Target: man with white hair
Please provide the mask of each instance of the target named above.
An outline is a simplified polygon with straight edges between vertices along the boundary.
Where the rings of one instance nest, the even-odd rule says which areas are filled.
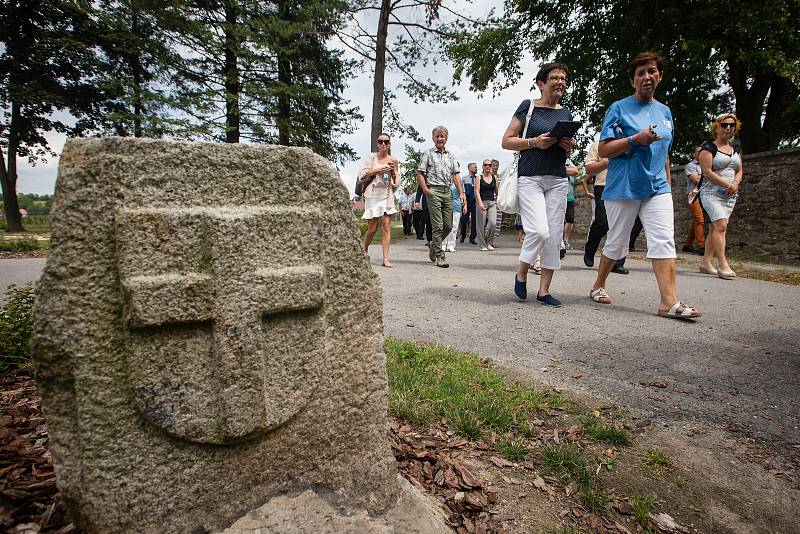
[[[433,147],[422,154],[417,174],[420,188],[426,196],[432,229],[432,240],[429,246],[429,259],[439,267],[445,268],[449,267],[442,246],[442,240],[452,231],[452,218],[453,200],[450,189],[451,182],[455,184],[462,206],[462,212],[466,211],[467,203],[465,195],[462,189],[459,170],[459,164],[451,152],[447,151],[445,147],[448,137],[448,130],[443,126],[436,126],[432,132]]]

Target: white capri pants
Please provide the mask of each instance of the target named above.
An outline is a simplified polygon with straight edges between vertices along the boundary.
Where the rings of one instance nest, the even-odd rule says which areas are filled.
[[[454,211],[452,219],[453,226],[451,231],[448,235],[442,242],[442,251],[451,250],[455,250],[456,241],[456,237],[458,232],[460,220],[462,215],[460,211]]]
[[[567,195],[569,190],[569,180],[564,177],[547,175],[543,176],[518,176],[518,190],[519,210],[525,235],[518,260],[532,265],[537,256],[541,256],[541,268],[556,270],[560,268],[560,246],[562,239]]]
[[[676,258],[676,251],[674,241],[674,214],[672,197],[670,193],[657,195],[643,200],[605,200],[605,204],[609,228],[602,254],[611,260],[618,260],[627,256],[630,236],[637,215],[640,217],[647,241],[647,259],[665,259]]]

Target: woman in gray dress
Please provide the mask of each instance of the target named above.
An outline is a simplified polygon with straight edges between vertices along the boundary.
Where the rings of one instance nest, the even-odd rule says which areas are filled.
[[[737,275],[731,268],[726,257],[726,234],[729,220],[738,196],[738,190],[743,178],[743,169],[740,149],[731,142],[742,125],[734,114],[722,114],[712,123],[711,130],[715,140],[703,146],[698,158],[702,173],[702,182],[699,195],[704,210],[710,223],[710,232],[705,244],[703,263],[700,266],[700,272],[718,276],[724,279],[731,279]],[[716,254],[718,266],[714,267],[711,261]]]

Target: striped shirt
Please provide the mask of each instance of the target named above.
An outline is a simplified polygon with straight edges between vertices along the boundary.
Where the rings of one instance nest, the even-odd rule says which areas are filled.
[[[448,187],[452,182],[452,175],[459,172],[459,163],[451,153],[445,149],[441,152],[438,152],[435,147],[423,153],[418,167],[418,171],[422,172],[428,186],[444,186]]]

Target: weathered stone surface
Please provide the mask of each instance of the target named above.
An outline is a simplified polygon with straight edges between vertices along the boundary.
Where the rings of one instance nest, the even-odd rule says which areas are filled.
[[[220,534],[427,534],[450,534],[453,530],[446,526],[446,519],[434,499],[423,494],[398,474],[397,480],[401,490],[396,502],[385,516],[371,517],[363,511],[350,515],[344,514],[331,506],[322,495],[310,490],[295,496],[278,496],[239,520]]]
[[[382,341],[382,308],[379,284],[362,250],[345,189],[331,165],[308,150],[268,146],[199,144],[115,138],[67,141],[61,160],[51,223],[53,243],[38,294],[33,350],[61,490],[86,532],[196,532],[222,529],[277,495],[314,488],[326,491],[326,501],[342,513],[386,514],[399,498],[394,462],[386,438],[387,389]]]

